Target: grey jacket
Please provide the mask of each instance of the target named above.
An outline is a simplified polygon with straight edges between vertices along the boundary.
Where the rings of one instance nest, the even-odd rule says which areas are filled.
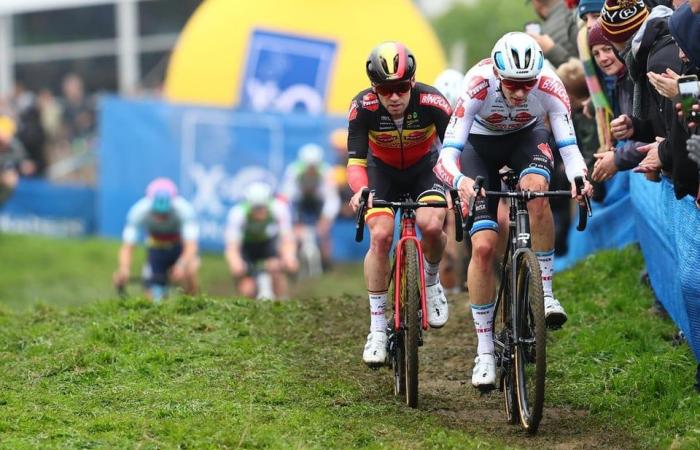
[[[577,46],[576,40],[578,32],[575,16],[566,7],[562,0],[551,9],[549,16],[544,21],[542,25],[542,34],[546,34],[550,36],[556,45],[548,52],[544,56],[556,67],[566,62],[571,57],[578,57]]]

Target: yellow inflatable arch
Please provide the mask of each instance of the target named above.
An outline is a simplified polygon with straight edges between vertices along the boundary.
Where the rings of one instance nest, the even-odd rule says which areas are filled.
[[[369,85],[364,69],[366,58],[371,49],[380,42],[387,40],[401,40],[417,58],[417,80],[429,83],[446,67],[445,56],[437,38],[430,26],[410,0],[207,0],[198,9],[185,27],[172,54],[165,81],[165,97],[171,101],[231,107],[243,104],[256,110],[290,109],[295,102],[305,103],[312,112],[345,113],[353,96]]]

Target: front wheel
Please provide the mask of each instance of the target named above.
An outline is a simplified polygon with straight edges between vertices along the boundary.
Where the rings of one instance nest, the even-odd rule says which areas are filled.
[[[518,255],[516,263],[516,274],[514,320],[517,341],[515,343],[514,362],[515,372],[514,376],[517,389],[517,397],[522,427],[532,434],[536,433],[542,416],[545,386],[546,362],[546,330],[544,314],[544,297],[539,263],[533,251],[527,251]]]
[[[504,406],[507,422],[515,425],[519,420],[516,384],[514,378],[513,353],[513,338],[511,313],[510,267],[509,263],[505,269],[499,290],[500,295],[495,306],[493,327],[494,333],[494,347],[497,360],[497,367],[500,379],[499,387],[503,394]]]
[[[409,240],[404,243],[400,282],[400,299],[401,319],[403,326],[402,353],[403,359],[402,364],[404,368],[403,372],[405,376],[405,399],[408,406],[415,408],[418,402],[418,350],[420,334],[420,322],[419,318],[420,304],[420,275],[418,271],[418,251],[414,241]]]

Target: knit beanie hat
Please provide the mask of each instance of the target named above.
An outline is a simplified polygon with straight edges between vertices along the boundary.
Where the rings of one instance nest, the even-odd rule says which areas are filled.
[[[600,22],[596,22],[588,31],[588,44],[591,49],[596,45],[612,45],[612,43],[604,36]]]
[[[578,14],[581,19],[585,14],[591,13],[595,13],[599,14],[604,6],[605,2],[604,0],[580,0],[578,7]]]
[[[603,34],[612,42],[621,43],[625,42],[637,32],[649,14],[649,10],[645,5],[643,0],[605,0],[600,19]]]

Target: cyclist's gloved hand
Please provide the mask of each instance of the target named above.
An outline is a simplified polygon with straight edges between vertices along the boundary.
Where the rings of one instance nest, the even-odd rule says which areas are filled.
[[[571,182],[571,196],[577,200],[579,204],[584,205],[585,203],[584,196],[591,198],[590,197],[592,196],[593,188],[591,184],[584,175],[584,187],[581,195],[577,195],[577,191],[575,182]]]
[[[462,204],[467,208],[470,203],[471,199],[475,198],[476,194],[473,188],[475,180],[466,176],[465,176],[460,179],[458,187],[458,191]]]
[[[362,195],[363,190],[368,188],[365,186],[354,193],[349,202],[349,203],[353,210],[353,212],[357,212],[359,208],[360,204],[360,199]],[[372,206],[373,193],[371,191],[370,193],[367,207],[369,210]]]

